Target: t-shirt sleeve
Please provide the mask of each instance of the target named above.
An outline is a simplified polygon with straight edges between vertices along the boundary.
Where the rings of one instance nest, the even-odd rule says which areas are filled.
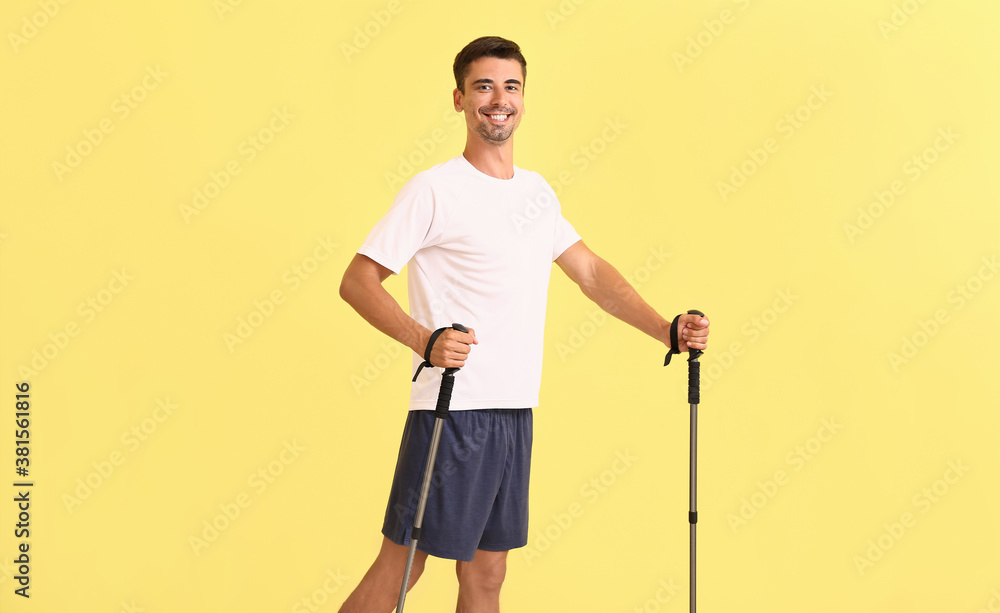
[[[553,262],[561,256],[564,251],[577,242],[582,239],[570,223],[560,214],[556,224],[552,258]]]
[[[370,258],[390,270],[395,274],[399,274],[402,269],[418,250],[433,245],[439,240],[444,221],[433,188],[420,174],[410,180],[398,193],[386,215],[375,225],[357,252]]]
[[[553,262],[561,256],[564,251],[577,242],[581,240],[581,236],[576,232],[574,228],[563,216],[560,203],[554,233],[552,259]],[[546,186],[552,198],[558,203],[558,197],[546,182]]]

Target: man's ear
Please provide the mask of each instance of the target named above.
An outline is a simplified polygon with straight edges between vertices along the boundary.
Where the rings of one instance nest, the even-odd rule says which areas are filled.
[[[453,92],[453,99],[454,107],[456,111],[463,111],[462,102],[464,94],[456,87]]]

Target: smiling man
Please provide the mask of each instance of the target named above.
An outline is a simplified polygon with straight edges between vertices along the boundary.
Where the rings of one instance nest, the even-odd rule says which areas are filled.
[[[666,345],[673,352],[706,348],[710,322],[699,315],[679,315],[677,347],[670,347],[670,322],[658,314],[613,267],[590,250],[563,216],[554,192],[540,175],[513,165],[513,136],[524,114],[525,60],[517,44],[499,37],[483,37],[468,44],[454,59],[454,108],[465,115],[468,137],[463,154],[416,175],[401,189],[388,213],[377,223],[344,273],[340,295],[374,327],[412,349],[414,369],[422,362],[429,343],[432,366],[458,368],[449,418],[445,421],[409,588],[421,575],[427,555],[456,560],[459,587],[457,612],[499,612],[499,594],[505,577],[507,552],[528,543],[528,484],[532,438],[532,407],[538,405],[548,284],[553,261],[602,309]],[[383,543],[375,561],[340,612],[386,613],[393,610],[401,585],[421,479],[428,451],[441,372],[426,370],[415,380],[382,529]],[[381,283],[401,270],[407,265],[410,314],[405,313]],[[432,331],[450,326],[453,321],[468,325],[469,333],[448,329],[431,342]]]

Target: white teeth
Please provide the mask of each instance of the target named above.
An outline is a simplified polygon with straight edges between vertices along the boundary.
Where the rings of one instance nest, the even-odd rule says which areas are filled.
[[[490,115],[490,117],[496,121],[504,121],[509,116],[507,115]]]

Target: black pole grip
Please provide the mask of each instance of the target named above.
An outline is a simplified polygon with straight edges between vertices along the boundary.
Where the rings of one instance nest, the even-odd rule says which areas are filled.
[[[453,367],[451,368],[446,368],[443,373],[436,407],[434,413],[437,418],[444,419],[448,418],[452,393],[454,385],[454,374],[461,369]],[[457,323],[453,323],[452,328],[464,333],[468,333],[468,329],[464,326]]]
[[[454,371],[460,370],[456,368],[450,368],[445,370],[442,377],[436,408],[434,412],[436,417],[440,419],[448,419],[450,404],[454,383]]]
[[[689,362],[689,374],[688,397],[689,404],[699,404],[700,400],[700,362],[696,359],[691,359]]]

